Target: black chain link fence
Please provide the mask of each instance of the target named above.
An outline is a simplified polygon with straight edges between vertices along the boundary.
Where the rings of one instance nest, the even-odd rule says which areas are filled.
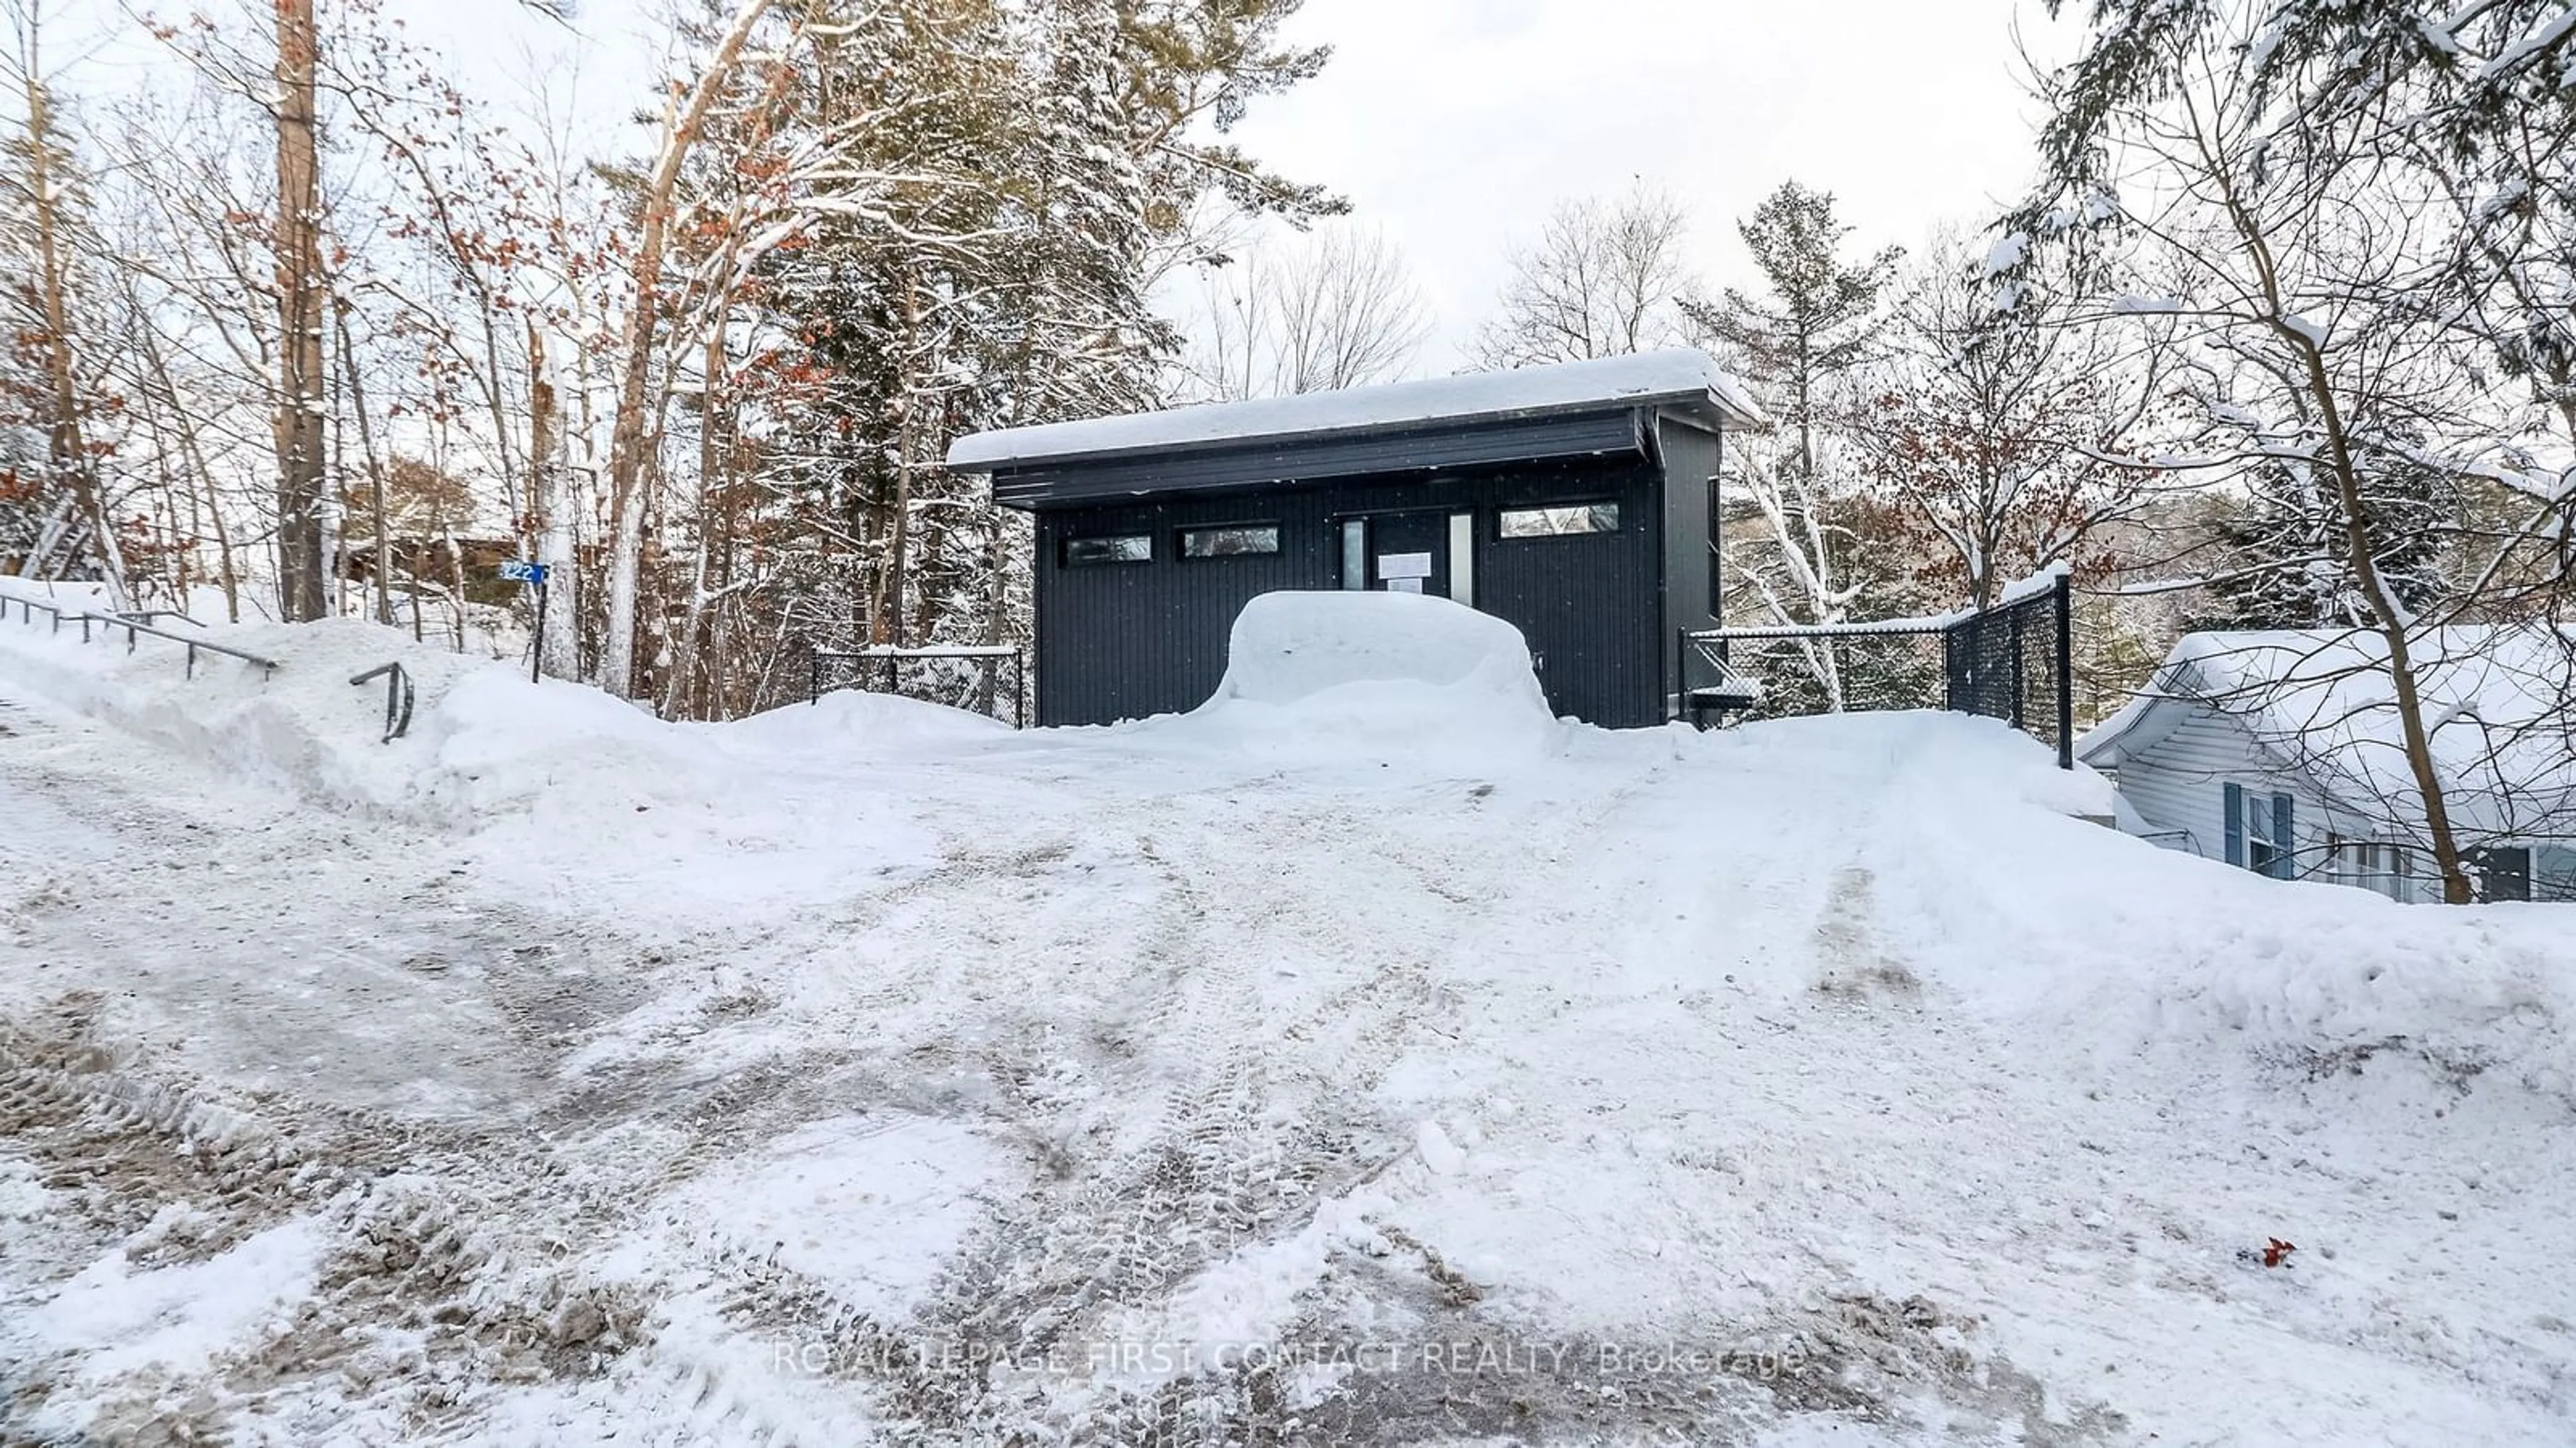
[[[1968,616],[1944,632],[1947,709],[2000,720],[2057,748],[2062,768],[2073,766],[2071,645],[2072,609],[2070,578],[2059,573],[2051,587]]]
[[[2062,767],[2072,768],[2072,597],[2068,579],[2060,573],[2015,586],[1997,606],[1948,618],[1836,625],[1725,629],[1683,633],[1680,654],[1685,712],[1698,724],[1718,715],[1753,720],[1833,712],[1934,708],[1998,719],[2054,747]]]

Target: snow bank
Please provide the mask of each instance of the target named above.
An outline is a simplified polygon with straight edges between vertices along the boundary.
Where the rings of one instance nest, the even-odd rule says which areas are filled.
[[[418,706],[414,735],[425,736],[435,704],[460,678],[495,666],[422,645],[398,631],[355,620],[332,620],[306,625],[193,625],[170,619],[157,625],[169,632],[271,660],[276,669],[201,650],[192,676],[180,642],[147,634],[134,638],[94,621],[84,642],[80,622],[67,618],[58,629],[40,612],[31,626],[14,606],[0,626],[0,671],[57,703],[99,718],[227,774],[279,785],[319,800],[423,814],[442,791],[422,774],[425,737],[384,746],[385,685],[351,686],[352,676],[397,661],[412,674]],[[96,589],[42,589],[17,583],[5,591],[65,608],[106,611]]]
[[[585,893],[609,891],[648,918],[683,924],[756,897],[780,901],[837,898],[856,881],[930,865],[938,847],[906,802],[881,789],[818,785],[818,775],[859,766],[900,742],[987,732],[951,711],[893,701],[835,701],[801,716],[740,725],[670,724],[596,689],[552,679],[534,683],[514,664],[464,657],[361,620],[172,629],[273,661],[276,668],[205,654],[191,678],[179,643],[144,635],[129,655],[122,636],[20,623],[15,609],[0,627],[0,693],[34,694],[116,726],[176,756],[331,807],[476,835],[491,849],[518,858],[553,856],[580,861]],[[414,683],[414,712],[405,737],[385,741],[386,683],[350,680],[387,663],[401,663]],[[65,607],[105,607],[62,590],[52,600]]]
[[[967,741],[1009,732],[996,721],[912,700],[845,693],[727,725],[672,724],[593,688],[557,680],[530,681],[519,665],[463,656],[366,621],[340,618],[302,625],[193,626],[165,621],[165,630],[272,660],[274,671],[234,658],[202,652],[192,677],[184,666],[184,644],[146,634],[129,651],[123,634],[96,623],[86,643],[75,620],[55,631],[41,613],[29,627],[14,608],[0,628],[0,670],[59,704],[98,717],[226,773],[275,784],[317,800],[452,826],[585,788],[625,805],[730,799],[740,779],[725,764],[743,755],[859,756],[906,746]],[[386,682],[352,685],[351,679],[387,663],[401,663],[414,685],[414,712],[405,738],[385,742]],[[37,588],[0,580],[0,590],[73,610],[106,610],[95,588]]]
[[[1198,740],[1257,758],[1321,766],[1394,764],[1478,774],[1532,763],[1561,748],[1567,727],[1552,716],[1534,673],[1526,643],[1512,625],[1449,600],[1421,595],[1357,591],[1268,593],[1247,603],[1230,634],[1227,672],[1209,702],[1187,716],[1151,723],[1169,737]]]
[[[846,690],[827,695],[812,704],[790,704],[718,728],[736,742],[782,751],[873,751],[969,744],[1006,737],[1014,731],[995,718],[898,696]]]
[[[2282,882],[2156,846],[2070,816],[2108,814],[2107,785],[2090,770],[2056,771],[2045,749],[1995,724],[1936,715],[1881,715],[1791,722],[1807,743],[1884,754],[1886,782],[1873,807],[1865,856],[1875,884],[1874,922],[1890,953],[1997,1016],[2037,1021],[2062,1042],[2110,1061],[2140,1049],[2325,1063],[2392,1048],[2444,1071],[2495,1072],[2543,1093],[2576,1099],[2576,940],[2565,906],[2513,905],[2473,908],[2400,905],[2370,892],[2319,882]]]

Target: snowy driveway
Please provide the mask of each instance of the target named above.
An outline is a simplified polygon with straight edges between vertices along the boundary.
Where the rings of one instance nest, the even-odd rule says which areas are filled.
[[[2499,911],[2460,921],[2181,862],[2049,812],[2056,776],[2000,730],[1937,719],[1850,720],[1699,737],[1574,733],[1548,757],[1433,770],[1400,751],[1283,761],[1187,729],[926,737],[898,748],[836,750],[833,711],[671,735],[651,771],[553,765],[536,803],[460,829],[227,779],[11,688],[0,667],[0,1232],[0,1381],[26,1434],[110,1441],[569,1443],[1938,1442],[2538,1443],[2573,1439],[2570,1104],[2543,917]],[[2298,1245],[2279,1269],[2252,1257],[2274,1236]]]

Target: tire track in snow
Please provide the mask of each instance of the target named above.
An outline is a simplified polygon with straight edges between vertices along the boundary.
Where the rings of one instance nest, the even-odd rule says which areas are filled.
[[[180,1207],[191,1224],[186,1250],[200,1260],[288,1217],[316,1220],[328,1241],[313,1297],[279,1336],[235,1351],[224,1378],[255,1368],[248,1387],[228,1387],[204,1411],[229,1411],[335,1373],[389,1386],[418,1426],[455,1404],[440,1382],[506,1379],[522,1359],[561,1370],[594,1345],[632,1331],[634,1307],[564,1269],[569,1221],[550,1233],[529,1201],[577,1206],[548,1154],[493,1137],[469,1137],[279,1099],[258,1110],[138,1072],[93,1034],[95,1002],[75,999],[39,1027],[0,1022],[0,1136],[55,1164],[49,1181],[92,1217],[93,1241],[109,1247],[167,1208]],[[277,1107],[296,1117],[291,1126],[267,1113]]]
[[[1207,839],[1185,804],[1139,806],[1133,844],[1112,852],[1146,867],[1155,886],[1101,1022],[1089,1030],[1024,1034],[986,1023],[984,1036],[1040,1041],[1042,1057],[994,1064],[1036,1084],[1023,1106],[1079,1115],[1106,1102],[1118,1113],[1063,1158],[1064,1182],[996,1212],[912,1319],[881,1323],[819,1283],[739,1258],[714,1273],[734,1318],[809,1341],[930,1340],[960,1343],[967,1360],[1078,1343],[1110,1321],[1162,1310],[1175,1290],[1232,1252],[1300,1229],[1319,1203],[1379,1170],[1405,1143],[1385,1122],[1344,1120],[1345,1108],[1400,1055],[1409,1022],[1429,998],[1426,968],[1410,958],[1307,991],[1299,1008],[1283,1012],[1261,987],[1283,941],[1306,966],[1371,958],[1348,921],[1326,911],[1282,919],[1267,887],[1246,907],[1243,884],[1273,885],[1276,857],[1256,841],[1229,846]],[[986,1441],[1022,1411],[976,1369],[903,1361],[901,1353],[858,1352],[871,1371],[854,1375],[930,1441]],[[963,864],[907,886],[899,909],[910,935],[947,939],[971,921],[982,933],[967,972],[1031,959],[1030,944],[994,920],[994,882],[1061,865],[1070,851],[1049,850]],[[1293,827],[1361,840],[1369,824],[1343,810],[1319,810]],[[1297,1044],[1297,1069],[1286,1077],[1255,1064],[1251,1038]],[[971,972],[940,982],[950,1000],[979,994]],[[911,993],[901,981],[862,1000],[881,1008]],[[1153,842],[1186,841],[1178,855]]]

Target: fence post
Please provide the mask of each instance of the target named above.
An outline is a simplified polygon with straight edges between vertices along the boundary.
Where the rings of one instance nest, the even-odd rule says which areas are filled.
[[[1688,718],[1690,694],[1687,659],[1688,651],[1688,629],[1677,627],[1674,661],[1672,720]]]
[[[2016,606],[2008,611],[2008,643],[2010,655],[2011,726],[2027,732],[2026,710],[2025,609]]]
[[[2074,744],[2072,731],[2073,697],[2071,670],[2072,658],[2071,573],[2060,573],[2054,589],[2056,606],[2055,630],[2057,703],[2059,762],[2061,769],[2072,771],[2074,765]]]

